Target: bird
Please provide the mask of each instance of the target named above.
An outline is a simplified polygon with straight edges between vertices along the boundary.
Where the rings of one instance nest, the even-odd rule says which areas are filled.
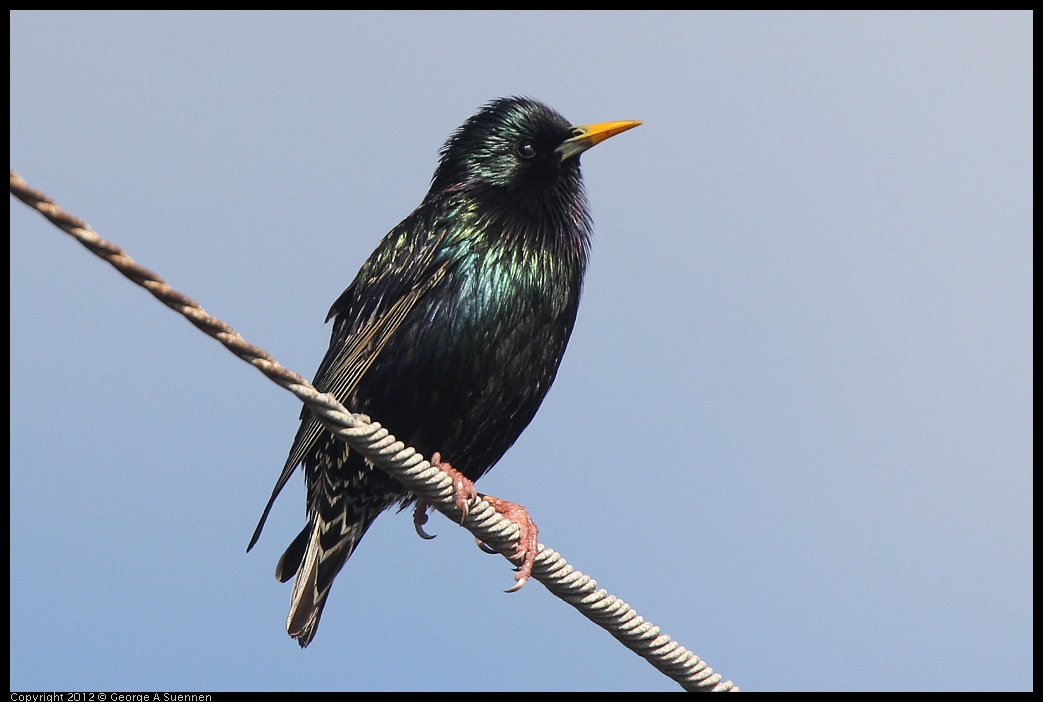
[[[445,142],[429,190],[418,207],[386,235],[330,309],[325,321],[333,320],[330,345],[313,379],[318,391],[332,394],[347,408],[375,419],[453,478],[457,505],[464,511],[471,498],[483,499],[520,526],[515,590],[530,577],[537,548],[537,528],[523,506],[476,492],[473,485],[503,457],[534,417],[555,378],[575,322],[589,253],[592,225],[578,157],[594,145],[642,123],[632,120],[575,126],[548,105],[526,96],[492,99],[461,125]],[[305,405],[288,457],[247,549],[256,545],[277,496],[298,467],[303,467],[307,492],[307,523],[277,563],[276,576],[281,583],[295,578],[286,630],[304,648],[313,641],[332,583],[378,515],[391,507],[415,504],[414,523],[424,537],[427,505],[328,431]]]

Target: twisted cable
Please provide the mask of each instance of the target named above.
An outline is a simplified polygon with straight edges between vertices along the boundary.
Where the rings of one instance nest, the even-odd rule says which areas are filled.
[[[236,355],[309,406],[327,429],[458,524],[461,516],[455,505],[453,480],[413,449],[397,439],[385,428],[364,415],[351,413],[330,394],[319,393],[307,379],[286,368],[263,349],[247,342],[231,326],[207,313],[197,302],[176,290],[155,273],[139,265],[123,249],[99,236],[85,221],[66,212],[45,194],[31,188],[12,168],[10,178],[11,193],[119,271]],[[533,570],[533,578],[688,691],[739,691],[732,681],[726,681],[695,654],[671,639],[620,599],[597,587],[596,581],[570,566],[558,553],[540,543]],[[484,501],[474,501],[463,525],[478,539],[508,558],[515,550],[519,528]]]

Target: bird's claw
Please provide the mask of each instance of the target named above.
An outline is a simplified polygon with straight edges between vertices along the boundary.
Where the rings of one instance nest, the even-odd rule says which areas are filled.
[[[517,583],[504,591],[506,593],[511,593],[519,591],[528,581],[528,577],[522,577],[517,579]]]
[[[455,505],[462,515],[460,521],[461,525],[465,522],[470,512],[470,500],[479,497],[473,482],[453,467],[447,462],[442,462],[440,453],[434,452],[431,458],[431,465],[450,476],[453,481],[453,490]]]
[[[512,554],[506,556],[513,562],[517,564],[515,568],[516,573],[515,577],[516,583],[505,591],[509,593],[519,591],[531,577],[536,556],[538,552],[538,528],[525,508],[518,504],[487,495],[482,495],[481,499],[488,502],[498,513],[519,527],[517,546]],[[484,551],[489,548],[480,543]]]
[[[499,552],[493,548],[477,537],[475,537],[476,543],[480,550],[488,554],[498,554]]]
[[[462,515],[461,523],[465,522],[470,511],[470,500],[477,497],[490,504],[494,510],[516,525],[519,529],[517,545],[512,553],[506,556],[516,564],[515,584],[505,592],[516,592],[522,588],[531,577],[538,548],[538,529],[525,508],[521,505],[494,497],[477,493],[473,482],[449,464],[441,460],[440,453],[434,452],[430,458],[431,465],[452,478],[455,505]],[[426,510],[428,505],[426,500],[419,499],[414,516],[414,524],[418,534],[425,539],[434,538],[422,529],[427,520]],[[476,538],[479,548],[488,553],[500,553],[495,549]]]
[[[427,523],[429,518],[427,512],[429,505],[425,499],[419,498],[415,506],[413,519],[416,532],[422,538],[426,540],[434,539],[436,535],[428,534],[423,527]]]

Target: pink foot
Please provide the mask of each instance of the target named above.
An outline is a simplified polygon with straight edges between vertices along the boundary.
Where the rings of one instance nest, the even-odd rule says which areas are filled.
[[[461,513],[461,523],[466,520],[469,513],[470,500],[479,497],[473,482],[446,462],[442,462],[439,452],[435,452],[431,458],[432,466],[445,473],[453,479],[453,488],[455,505]],[[423,528],[428,520],[427,511],[430,505],[426,499],[421,497],[417,501],[414,511],[414,526],[419,536],[425,539],[432,539],[435,535],[428,534]]]
[[[453,490],[455,498],[455,506],[462,512],[461,523],[465,521],[469,513],[469,505],[471,500],[479,496],[473,482],[446,462],[441,461],[440,453],[436,452],[432,454],[431,463],[434,467],[450,476],[453,480]]]
[[[456,506],[462,514],[461,523],[467,519],[471,499],[478,497],[489,504],[500,514],[519,527],[518,544],[513,553],[508,556],[511,561],[519,563],[516,568],[515,584],[505,592],[515,592],[521,589],[531,577],[535,559],[538,552],[538,528],[524,507],[515,503],[495,497],[477,493],[473,482],[446,462],[442,462],[440,454],[436,451],[431,458],[431,465],[453,478],[453,488]],[[427,511],[430,505],[425,498],[418,498],[414,512],[414,526],[418,534],[425,539],[431,539],[435,536],[428,534],[423,527],[428,521]],[[484,550],[491,553],[496,552],[480,541],[479,546]]]
[[[521,589],[531,576],[535,558],[538,552],[538,528],[525,508],[521,505],[488,495],[481,495],[481,499],[491,505],[496,511],[519,527],[518,544],[514,551],[508,558],[514,562],[520,561],[517,567],[515,576],[516,584],[505,592],[515,592]]]

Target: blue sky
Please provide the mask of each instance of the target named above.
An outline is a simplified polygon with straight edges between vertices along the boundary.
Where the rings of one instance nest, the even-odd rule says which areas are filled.
[[[546,543],[744,689],[1032,689],[1032,14],[1023,13],[93,13],[17,11],[11,18],[11,167],[290,368],[310,377],[329,342],[323,316],[383,234],[420,202],[448,134],[488,99],[517,93],[543,99],[576,123],[640,118],[645,124],[582,156],[596,232],[579,320],[556,384],[530,428],[480,487],[529,506]],[[298,403],[15,200],[11,204],[11,686],[13,690],[674,690],[678,687],[535,583],[512,596],[507,562],[478,552],[468,534],[435,514],[432,543],[416,538],[407,514],[381,516],[337,581],[314,644],[303,652],[283,631],[291,587],[275,582],[273,566],[304,520],[303,479],[290,482],[253,553],[244,549],[297,429]]]

